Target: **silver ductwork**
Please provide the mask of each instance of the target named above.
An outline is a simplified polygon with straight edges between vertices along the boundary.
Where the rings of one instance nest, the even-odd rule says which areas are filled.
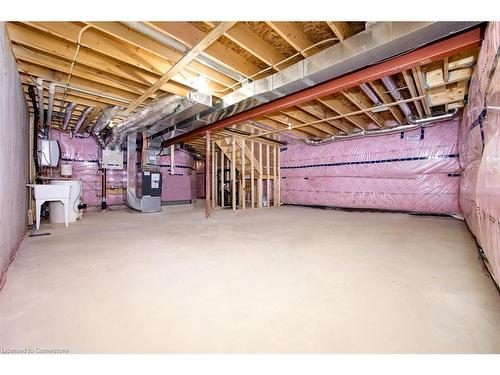
[[[128,117],[112,129],[111,136],[106,140],[106,149],[120,149],[128,133],[136,131],[140,128],[145,128],[156,123],[175,111],[182,99],[182,97],[175,95],[168,95],[157,100],[147,106],[134,114]]]
[[[377,95],[369,85],[365,83],[364,83],[360,85],[360,88],[364,93],[373,103],[374,104],[378,106],[381,106],[385,103],[382,103],[380,99]]]
[[[189,94],[181,100],[175,112],[165,117],[147,129],[147,133],[148,137],[155,138],[155,140],[162,141],[172,138],[173,134],[178,134],[178,128],[182,129],[183,121],[191,119],[201,113],[212,108],[212,97],[208,94],[200,92],[194,92]]]
[[[388,76],[381,78],[381,79],[384,85],[391,95],[395,101],[399,101],[404,100],[403,96],[401,94],[392,78],[389,76]],[[401,103],[398,105],[403,112],[407,118],[413,116],[412,112],[408,104],[406,103]]]
[[[257,106],[362,68],[376,64],[387,59],[419,48],[430,43],[463,31],[480,24],[480,22],[378,22],[373,24],[366,30],[330,47],[270,76],[248,83],[234,92],[225,96],[221,104],[205,115],[194,118],[190,121],[186,121],[178,131],[189,132],[201,127],[234,115]]]
[[[364,130],[357,133],[342,135],[333,135],[322,139],[312,138],[308,138],[304,140],[304,143],[313,146],[318,146],[340,141],[384,135],[396,133],[434,126],[438,122],[454,119],[458,114],[460,110],[455,109],[445,114],[419,119],[407,118],[408,124],[389,128],[370,130]]]
[[[116,106],[108,106],[102,110],[98,118],[95,122],[93,126],[93,127],[88,131],[94,134],[98,134],[106,127],[108,123],[118,112],[121,108],[122,107]]]
[[[63,120],[62,129],[65,130],[66,130],[68,126],[72,116],[73,111],[77,105],[77,103],[72,102],[67,105],[65,109],[65,112]]]
[[[91,107],[88,107],[83,111],[78,119],[74,128],[73,131],[76,134],[78,134],[81,127],[88,116],[93,112],[94,108],[95,107],[89,106]]]

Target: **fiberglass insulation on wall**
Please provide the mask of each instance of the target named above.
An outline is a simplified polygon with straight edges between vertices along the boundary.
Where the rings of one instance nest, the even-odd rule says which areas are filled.
[[[500,280],[500,110],[500,70],[498,66],[500,49],[500,22],[490,22],[486,31],[484,40],[482,44],[475,71],[472,77],[468,97],[468,102],[465,108],[461,125],[459,140],[460,162],[463,171],[460,186],[460,208],[471,231],[476,237],[479,244],[486,254],[492,272],[498,284]]]
[[[351,208],[363,208],[445,214],[458,214],[459,166],[457,148],[457,141],[459,120],[450,120],[428,128],[401,133],[336,142],[320,146],[292,145],[281,151],[281,198],[283,203]]]

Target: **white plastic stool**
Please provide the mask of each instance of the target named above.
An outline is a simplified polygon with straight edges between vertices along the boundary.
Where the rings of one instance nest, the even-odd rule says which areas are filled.
[[[40,224],[41,206],[47,201],[61,201],[64,206],[65,212],[65,224],[68,228],[69,208],[70,204],[69,203],[71,191],[71,185],[54,185],[32,184],[27,185],[34,189],[35,200],[36,202],[36,229],[39,230]]]

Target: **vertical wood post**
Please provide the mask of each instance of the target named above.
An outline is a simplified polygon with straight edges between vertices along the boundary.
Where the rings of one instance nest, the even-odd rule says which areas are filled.
[[[259,172],[259,176],[257,182],[257,206],[258,208],[262,208],[263,204],[263,174],[262,153],[262,143],[259,142],[258,145],[259,146],[258,159],[259,164],[258,168]]]
[[[281,206],[281,168],[280,170],[281,165],[280,146],[277,146],[277,166],[278,174],[277,194],[277,205],[280,206]]]
[[[220,203],[221,207],[223,207],[225,206],[224,195],[224,188],[225,170],[225,166],[224,153],[221,148],[220,157],[220,164],[221,168],[220,181],[220,187],[219,189],[221,194]]]
[[[211,209],[210,207],[211,189],[211,179],[210,181],[211,173],[211,149],[210,132],[208,129],[206,132],[206,138],[205,173],[205,208],[206,218],[209,218]]]
[[[212,185],[211,191],[212,201],[212,208],[215,209],[216,205],[216,199],[217,195],[216,188],[216,164],[217,160],[215,156],[215,143],[213,140],[211,143],[212,148],[212,152],[211,156],[212,160],[211,162],[212,170],[212,179],[211,177]]]
[[[277,146],[274,146],[273,149],[273,206],[276,207],[277,205],[277,192],[278,188],[277,173]]]
[[[270,199],[271,201],[270,188],[271,184],[270,183],[270,146],[268,143],[266,146],[266,182],[267,186],[266,189],[267,189],[266,194],[266,198],[267,204],[266,202],[266,207],[270,207]]]
[[[255,201],[254,197],[255,193],[254,184],[255,175],[254,170],[255,167],[254,162],[254,142],[252,139],[250,142],[250,169],[251,169],[250,173],[251,193],[251,200],[250,198],[251,204],[251,208],[255,208]]]
[[[240,192],[241,190],[240,196],[241,194],[240,200],[241,204],[240,205],[241,209],[246,209],[246,157],[245,153],[246,145],[245,140],[243,137],[240,141],[241,153],[241,187]]]
[[[235,167],[236,159],[236,141],[234,136],[232,137],[231,150],[231,156],[232,154],[231,161],[231,168],[232,196],[232,207],[233,211],[236,211],[236,171]]]

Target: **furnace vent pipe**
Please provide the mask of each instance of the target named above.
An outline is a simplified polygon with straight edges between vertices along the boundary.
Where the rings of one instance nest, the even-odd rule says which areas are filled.
[[[454,119],[458,115],[459,111],[457,108],[445,114],[419,119],[407,118],[408,124],[395,127],[373,130],[364,130],[357,133],[342,135],[334,135],[320,139],[308,138],[304,140],[305,143],[312,146],[318,146],[340,141],[368,137],[384,135],[407,131],[434,126],[438,122]]]
[[[391,77],[390,76],[386,76],[381,78],[382,81],[387,90],[388,90],[395,101],[399,101],[404,100],[395,83]],[[412,112],[408,104],[406,103],[401,103],[398,105],[403,112],[407,118],[413,116]]]
[[[62,129],[65,130],[66,130],[71,119],[73,111],[77,105],[76,103],[72,102],[67,105],[65,109],[65,113],[63,121]]]

